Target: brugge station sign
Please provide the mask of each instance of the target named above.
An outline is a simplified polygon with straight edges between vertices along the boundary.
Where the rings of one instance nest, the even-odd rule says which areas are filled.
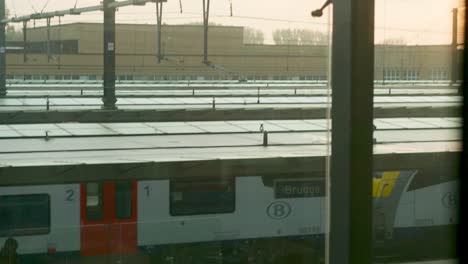
[[[275,182],[275,199],[288,198],[298,198],[317,197],[321,197],[325,196],[325,181],[322,179],[315,180],[309,180],[287,181],[279,181]]]

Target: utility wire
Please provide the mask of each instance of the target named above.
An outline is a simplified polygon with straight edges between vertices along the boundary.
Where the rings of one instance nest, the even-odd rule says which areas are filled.
[[[29,3],[31,7],[35,13],[38,13],[34,6],[33,5],[30,0],[28,0]]]
[[[16,7],[15,6],[14,1],[16,0],[10,0],[11,4],[13,8],[13,12],[15,17],[17,17]]]
[[[47,6],[49,4],[50,0],[47,0],[47,1],[43,7],[40,13],[44,13],[43,12]]]

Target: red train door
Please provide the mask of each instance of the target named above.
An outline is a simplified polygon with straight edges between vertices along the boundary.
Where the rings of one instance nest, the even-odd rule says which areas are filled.
[[[114,254],[136,253],[137,249],[137,229],[136,222],[137,208],[136,181],[130,181],[126,182],[119,182],[89,183],[81,185],[81,255],[86,256]]]

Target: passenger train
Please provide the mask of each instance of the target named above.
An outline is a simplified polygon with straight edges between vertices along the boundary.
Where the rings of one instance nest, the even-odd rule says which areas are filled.
[[[271,177],[253,176],[249,177],[145,180],[28,186],[0,187],[0,242],[2,246],[7,239],[14,239],[17,244],[16,250],[21,258],[43,255],[59,258],[63,255],[72,253],[80,257],[120,254],[165,254],[166,259],[175,258],[162,249],[180,244],[197,245],[220,242],[232,251],[239,252],[238,257],[252,260],[248,253],[255,241],[266,241],[273,239],[282,239],[286,241],[299,241],[319,252],[323,252],[326,217],[326,184],[322,175],[311,176],[298,175],[283,177]],[[457,223],[457,181],[455,177],[445,178],[425,170],[374,172],[373,184],[374,210],[374,243],[376,251],[387,255],[392,250],[401,253],[401,247],[418,246],[420,250],[445,247],[447,252],[451,250],[450,242]],[[271,260],[286,252],[280,250],[269,253]]]

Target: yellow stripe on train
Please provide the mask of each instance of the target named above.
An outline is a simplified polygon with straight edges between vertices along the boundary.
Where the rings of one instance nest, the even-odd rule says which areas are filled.
[[[373,178],[373,197],[388,197],[390,196],[396,181],[401,173],[398,171],[387,171],[389,172],[384,172],[381,178]]]

